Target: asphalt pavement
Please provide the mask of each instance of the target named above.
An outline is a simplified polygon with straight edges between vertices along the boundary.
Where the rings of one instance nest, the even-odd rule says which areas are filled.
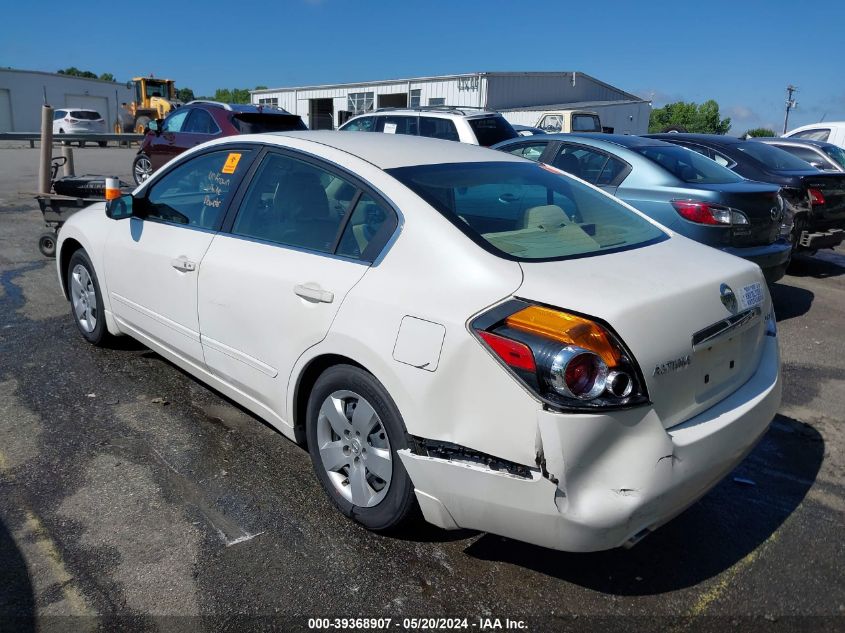
[[[391,618],[389,630],[413,629],[411,618],[466,617],[467,630],[526,629],[522,630],[828,631],[845,630],[845,335],[845,249],[799,260],[774,290],[785,383],[783,404],[768,433],[749,457],[705,498],[632,549],[590,554],[564,554],[472,531],[445,532],[420,522],[391,536],[370,534],[333,510],[313,474],[308,453],[241,408],[128,338],[109,350],[91,347],[79,336],[57,282],[54,261],[42,257],[35,245],[44,225],[33,199],[18,193],[35,189],[38,150],[0,148],[0,630],[309,630],[312,618]],[[134,150],[121,148],[75,150],[77,173],[107,173],[129,179]]]

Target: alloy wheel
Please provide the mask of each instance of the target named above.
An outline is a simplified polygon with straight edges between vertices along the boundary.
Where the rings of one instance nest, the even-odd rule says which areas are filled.
[[[98,316],[96,291],[91,277],[86,267],[78,263],[72,271],[71,288],[71,297],[74,314],[79,324],[84,331],[90,333],[96,328]]]

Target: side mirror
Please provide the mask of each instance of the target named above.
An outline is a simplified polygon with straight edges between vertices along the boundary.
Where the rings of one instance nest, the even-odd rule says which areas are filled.
[[[150,132],[154,132],[158,136],[161,132],[161,127],[162,119],[155,119],[157,120],[152,120],[147,123],[146,131]]]
[[[127,194],[117,198],[106,201],[106,217],[117,220],[128,218],[133,216],[133,206],[134,200],[132,194]]]

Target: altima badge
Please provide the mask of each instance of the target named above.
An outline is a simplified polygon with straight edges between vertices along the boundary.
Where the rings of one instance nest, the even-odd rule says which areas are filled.
[[[727,309],[732,313],[736,313],[738,310],[738,302],[736,296],[730,286],[723,283],[720,287],[720,295],[721,301],[725,307]]]
[[[659,376],[674,372],[689,366],[691,363],[691,355],[687,355],[679,358],[667,361],[656,366],[653,372],[653,376]]]

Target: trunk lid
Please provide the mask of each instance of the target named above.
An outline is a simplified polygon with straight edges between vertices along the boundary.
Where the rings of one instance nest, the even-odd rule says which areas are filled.
[[[601,319],[609,324],[632,353],[642,372],[650,399],[666,428],[676,425],[714,405],[744,384],[755,372],[762,352],[765,330],[764,315],[769,311],[770,301],[760,269],[755,265],[679,236],[660,243],[614,254],[553,262],[521,263],[525,278],[515,296]],[[759,308],[759,314],[730,334],[715,339],[712,343],[693,347],[693,338],[697,333],[702,339],[715,324],[750,308]],[[730,311],[721,301],[724,285],[730,286],[737,299],[738,308]]]
[[[814,221],[823,223],[827,227],[845,228],[845,174],[828,174],[820,173],[802,177],[801,183],[805,191],[810,188],[817,189],[824,197],[825,201],[824,205],[813,205]]]
[[[770,184],[751,182],[741,182],[709,185],[701,184],[696,188],[719,193],[720,203],[742,212],[749,220],[749,225],[736,225],[731,228],[730,245],[737,247],[755,246],[771,244],[778,239],[783,216],[777,198],[779,187]]]

